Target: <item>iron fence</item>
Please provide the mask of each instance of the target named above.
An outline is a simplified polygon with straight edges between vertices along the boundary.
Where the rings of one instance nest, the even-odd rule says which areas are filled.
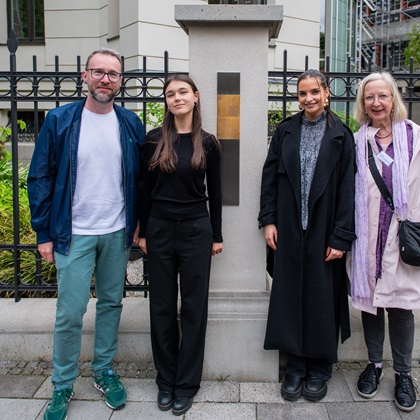
[[[87,95],[83,89],[81,74],[82,67],[80,57],[77,58],[76,71],[60,70],[59,57],[55,57],[54,71],[37,71],[37,58],[33,57],[33,69],[29,71],[17,71],[16,63],[17,39],[12,34],[7,42],[10,53],[10,71],[0,71],[0,102],[10,102],[10,112],[13,179],[13,244],[0,244],[0,254],[9,253],[13,258],[13,278],[3,278],[4,267],[0,266],[0,291],[11,292],[17,302],[24,293],[33,293],[37,296],[43,296],[45,292],[55,292],[57,288],[56,282],[50,283],[45,280],[45,266],[35,244],[21,244],[19,211],[18,146],[19,137],[18,124],[18,104],[29,104],[34,113],[34,120],[31,131],[35,140],[38,135],[44,108],[57,107],[64,103],[82,99]],[[114,100],[124,106],[130,104],[141,105],[143,122],[146,127],[147,103],[164,103],[162,88],[165,80],[168,76],[168,55],[165,51],[163,67],[162,72],[148,71],[145,56],[143,60],[143,70],[125,71],[123,66],[123,80],[120,92]],[[284,51],[283,71],[269,71],[268,76],[269,87],[268,102],[274,106],[269,113],[269,133],[273,130],[280,119],[297,109],[296,83],[301,71],[288,70],[287,51]],[[331,91],[331,102],[334,107],[342,107],[342,118],[349,124],[351,117],[351,109],[355,99],[358,82],[370,72],[371,67],[365,72],[352,72],[349,58],[346,72],[331,72],[327,57],[325,73],[329,79]],[[408,70],[390,71],[400,87],[403,97],[408,106],[409,118],[413,116],[414,106],[420,107],[420,74],[414,72],[412,62]],[[148,289],[147,274],[147,262],[138,247],[134,247],[132,253],[143,259],[143,273],[139,282],[134,282],[126,277],[125,292],[136,291],[147,293]],[[33,268],[29,276],[22,276],[21,263],[23,254],[29,254],[33,262]],[[270,127],[270,112],[277,117]],[[308,58],[305,57],[304,69],[308,69]]]
[[[7,43],[10,54],[10,71],[0,71],[0,102],[10,102],[10,126],[12,130],[10,138],[12,153],[13,215],[13,243],[6,243],[0,244],[0,253],[3,257],[7,254],[13,258],[1,258],[0,267],[0,291],[4,295],[8,293],[13,295],[16,301],[20,300],[22,296],[45,296],[57,290],[56,280],[52,283],[46,280],[45,272],[50,269],[43,262],[35,244],[22,244],[20,234],[19,181],[19,170],[18,139],[20,135],[18,128],[18,108],[29,104],[33,112],[33,124],[30,129],[34,140],[38,137],[40,126],[40,117],[46,109],[57,107],[65,103],[82,99],[86,96],[81,76],[82,66],[80,57],[77,57],[76,71],[68,71],[60,69],[59,57],[55,57],[54,71],[38,71],[37,57],[33,57],[33,67],[31,71],[19,71],[16,67],[16,53],[19,45],[16,36],[12,31]],[[141,117],[146,127],[147,103],[164,103],[162,88],[169,73],[168,68],[168,53],[164,52],[163,71],[148,71],[147,66],[147,59],[143,56],[143,69],[136,71],[125,71],[123,58],[123,80],[119,94],[115,97],[115,102],[125,107],[129,104],[135,104],[135,108],[141,108]],[[133,246],[130,257],[143,258],[143,272],[139,281],[134,281],[126,276],[124,292],[143,292],[147,296],[148,287],[147,270],[147,261],[139,247]],[[22,257],[29,258],[34,261],[28,273],[23,274],[21,267]],[[5,277],[5,273],[9,273],[11,267],[6,267],[13,260],[13,280],[9,276]]]
[[[325,68],[324,72],[329,81],[330,91],[330,103],[333,109],[338,109],[342,117],[348,125],[351,121],[351,113],[357,91],[358,83],[367,75],[372,72],[374,66],[372,61],[369,63],[367,71],[361,72],[353,72],[350,57],[348,58],[345,72],[330,71],[330,61],[328,56],[325,61]],[[288,71],[287,51],[284,51],[283,60],[283,71],[270,71],[268,75],[270,88],[268,99],[271,104],[281,104],[276,107],[272,106],[271,112],[278,112],[281,117],[286,116],[294,110],[293,106],[297,103],[298,99],[296,90],[297,80],[302,71]],[[416,104],[417,104],[416,115],[420,114],[420,73],[414,71],[414,62],[412,58],[408,69],[402,68],[395,70],[392,59],[389,62],[391,66],[387,70],[396,80],[408,109],[409,118],[412,119],[414,114]],[[309,65],[308,57],[305,56],[304,69],[308,71]],[[269,134],[272,134],[275,128],[273,123],[269,128]]]

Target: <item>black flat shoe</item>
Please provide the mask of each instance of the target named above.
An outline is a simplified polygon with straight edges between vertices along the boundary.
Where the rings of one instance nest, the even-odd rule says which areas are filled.
[[[411,375],[403,372],[399,374],[395,374],[395,379],[396,383],[395,388],[395,401],[397,406],[400,410],[408,412],[414,410],[416,406],[416,392]]]
[[[175,397],[172,407],[172,413],[176,416],[180,416],[186,413],[191,407],[193,403],[193,397]]]
[[[167,391],[161,390],[159,390],[158,395],[157,402],[158,406],[161,411],[165,411],[169,410],[172,406],[174,401],[174,397],[172,393]]]
[[[285,377],[282,383],[281,390],[281,395],[285,400],[290,401],[297,401],[302,395],[302,390],[303,378],[296,375],[286,373]]]
[[[364,398],[368,398],[369,399],[375,396],[378,390],[378,386],[384,375],[381,368],[376,368],[374,363],[369,363],[365,369],[359,377],[357,384],[357,390],[358,394]]]
[[[309,376],[308,380],[303,387],[303,397],[308,400],[314,402],[320,401],[322,399],[326,396],[328,388],[327,387],[327,380],[317,377],[313,376]]]

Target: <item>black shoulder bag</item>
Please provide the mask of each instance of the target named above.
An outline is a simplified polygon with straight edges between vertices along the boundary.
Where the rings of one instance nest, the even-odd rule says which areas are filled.
[[[407,220],[399,220],[399,230],[398,228],[400,256],[402,261],[409,265],[416,266],[420,266],[420,223]],[[393,213],[395,211],[392,197],[379,172],[374,159],[372,148],[368,141],[368,161],[370,170],[379,190],[385,201],[390,207]]]

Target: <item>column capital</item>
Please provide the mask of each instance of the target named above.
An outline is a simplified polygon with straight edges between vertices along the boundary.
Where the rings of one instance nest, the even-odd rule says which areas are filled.
[[[211,26],[218,27],[267,27],[269,31],[269,39],[273,38],[277,38],[283,21],[283,6],[279,5],[175,5],[175,19],[184,31],[188,34],[191,27],[207,27]]]

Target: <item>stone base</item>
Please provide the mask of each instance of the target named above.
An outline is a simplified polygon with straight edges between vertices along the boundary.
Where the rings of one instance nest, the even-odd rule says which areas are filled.
[[[278,377],[278,353],[263,351],[263,342],[265,330],[265,322],[268,306],[268,295],[215,293],[211,293],[209,304],[209,317],[203,380],[213,380],[229,377],[230,380],[251,381],[276,381]],[[56,299],[24,299],[17,303],[10,299],[0,299],[0,316],[2,320],[2,326],[0,338],[1,360],[9,360],[28,361],[41,359],[47,361],[51,360],[53,344],[53,334]],[[115,358],[115,362],[137,362],[152,363],[150,339],[149,300],[141,297],[124,299],[124,308],[120,326],[118,351]],[[91,299],[84,320],[81,356],[80,361],[90,361],[92,357],[94,335],[95,299]]]
[[[268,293],[245,293],[211,292],[209,303],[209,316],[203,380],[221,380],[225,379],[248,382],[277,381],[279,369],[279,356],[277,351],[264,351],[263,346],[268,305]],[[1,360],[28,361],[38,360],[51,361],[56,299],[23,299],[16,304],[13,299],[0,299],[0,317],[1,321],[0,338]],[[150,341],[149,300],[141,297],[124,298],[124,307],[119,336],[119,349],[115,358],[115,362],[152,363],[152,355]],[[367,358],[359,312],[352,309],[351,314],[352,337],[339,347],[339,362],[356,361],[365,362]],[[96,300],[91,298],[84,320],[82,347],[80,361],[84,362],[92,359],[95,306]],[[392,360],[388,337],[386,337],[384,348],[384,360]],[[420,352],[420,340],[417,334],[414,346],[413,357],[417,359]],[[420,311],[416,311],[416,327],[420,327]]]
[[[210,294],[209,307],[209,317],[207,333],[206,350],[203,376],[206,380],[225,379],[250,382],[269,381],[278,381],[279,352],[273,351],[267,351],[263,349],[269,298],[268,293],[230,293],[226,292],[220,293],[214,292]]]

